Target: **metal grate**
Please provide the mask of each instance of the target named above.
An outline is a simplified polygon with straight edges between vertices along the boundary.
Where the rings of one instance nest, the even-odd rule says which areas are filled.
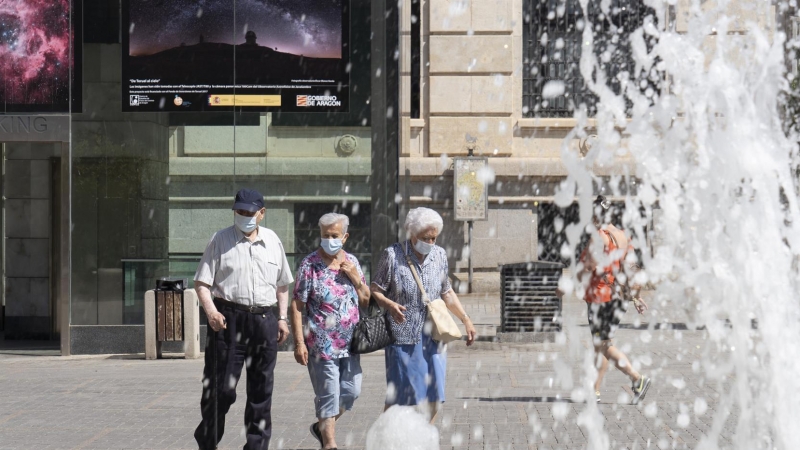
[[[798,75],[800,67],[800,51],[798,48],[797,40],[800,36],[800,17],[791,17],[790,19],[792,27],[792,38],[786,46],[794,50],[789,52],[792,72],[796,77]]]
[[[561,264],[545,262],[524,263],[503,265],[501,269],[501,332],[561,331],[561,322],[558,318],[561,308],[561,302],[556,295],[556,291],[563,267]]]
[[[579,0],[523,0],[524,14],[523,34],[524,43],[523,112],[526,117],[572,117],[576,105],[585,104],[589,115],[593,117],[596,113],[597,98],[587,89],[579,69],[582,37],[585,21]],[[630,34],[643,25],[649,16],[655,20],[655,11],[644,5],[642,0],[611,0],[608,17],[600,10],[600,0],[589,0],[587,12],[594,28],[594,49],[608,80],[608,84],[617,95],[626,83],[634,82],[643,93],[650,87],[656,94],[661,77],[658,73],[635,74],[635,66],[629,41]],[[552,98],[543,98],[543,88],[548,82],[553,80],[564,82],[564,94]],[[652,46],[654,38],[649,38],[648,46]]]

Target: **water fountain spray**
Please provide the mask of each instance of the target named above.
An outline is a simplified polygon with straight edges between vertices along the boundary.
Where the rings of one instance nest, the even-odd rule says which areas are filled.
[[[655,245],[643,254],[644,269],[636,275],[637,282],[655,285],[655,304],[650,326],[668,319],[665,311],[681,311],[688,327],[706,329],[707,341],[704,358],[695,365],[704,375],[704,383],[721,394],[711,432],[700,441],[698,448],[716,449],[729,413],[737,416],[734,441],[735,448],[800,448],[800,432],[796,427],[800,411],[800,287],[797,261],[800,250],[797,169],[797,139],[784,132],[781,97],[788,87],[785,71],[785,36],[773,26],[774,9],[770,2],[740,2],[739,18],[729,13],[732,3],[722,0],[713,5],[695,0],[689,4],[686,31],[682,34],[651,19],[630,35],[636,70],[611,81],[593,45],[597,36],[589,18],[584,24],[580,71],[590,90],[598,97],[595,140],[584,158],[568,146],[569,140],[586,137],[587,108],[575,107],[578,124],[562,146],[562,158],[570,173],[556,194],[556,203],[565,208],[578,196],[582,220],[566,229],[573,252],[591,219],[592,201],[602,183],[592,169],[632,157],[636,171],[611,179],[612,195],[625,196],[624,227],[634,233],[633,245],[646,249],[645,231],[652,220]],[[589,432],[590,448],[608,448],[597,409],[587,410],[579,419]],[[668,17],[674,1],[648,0],[657,17]],[[656,75],[661,79],[659,91],[640,81]],[[728,33],[736,20],[742,21],[744,33]],[[607,15],[613,5],[607,0],[600,5]],[[564,282],[567,289],[579,286],[576,279]],[[580,0],[586,18],[588,0]],[[618,93],[608,85],[618,82]]]

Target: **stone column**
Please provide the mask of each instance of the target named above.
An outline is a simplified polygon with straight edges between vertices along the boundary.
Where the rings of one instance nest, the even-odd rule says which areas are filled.
[[[123,259],[166,259],[168,226],[168,178],[169,138],[168,115],[156,113],[122,113],[120,90],[120,46],[87,44],[84,49],[84,113],[72,116],[72,205],[73,209],[72,256],[72,325],[119,325],[129,323],[142,323],[144,310],[141,299],[126,305],[123,301]],[[168,276],[152,272],[152,276]]]

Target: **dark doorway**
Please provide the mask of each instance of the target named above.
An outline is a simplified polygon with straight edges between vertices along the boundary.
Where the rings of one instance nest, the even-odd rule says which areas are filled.
[[[60,277],[60,259],[61,241],[60,237],[61,185],[61,144],[49,143],[1,143],[2,151],[2,229],[3,237],[0,249],[3,268],[2,284],[3,348],[7,348],[13,341],[18,343],[14,346],[31,347],[21,341],[41,341],[32,347],[58,347],[60,328],[58,317],[58,297]]]

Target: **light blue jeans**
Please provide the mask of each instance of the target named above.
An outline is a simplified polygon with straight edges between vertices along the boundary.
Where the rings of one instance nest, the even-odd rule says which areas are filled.
[[[307,365],[311,381],[315,394],[315,403],[316,415],[318,419],[325,419],[338,416],[341,409],[345,411],[352,409],[354,403],[360,394],[362,382],[362,370],[360,364],[360,355],[355,354],[348,357],[326,360],[316,357],[310,357]]]

